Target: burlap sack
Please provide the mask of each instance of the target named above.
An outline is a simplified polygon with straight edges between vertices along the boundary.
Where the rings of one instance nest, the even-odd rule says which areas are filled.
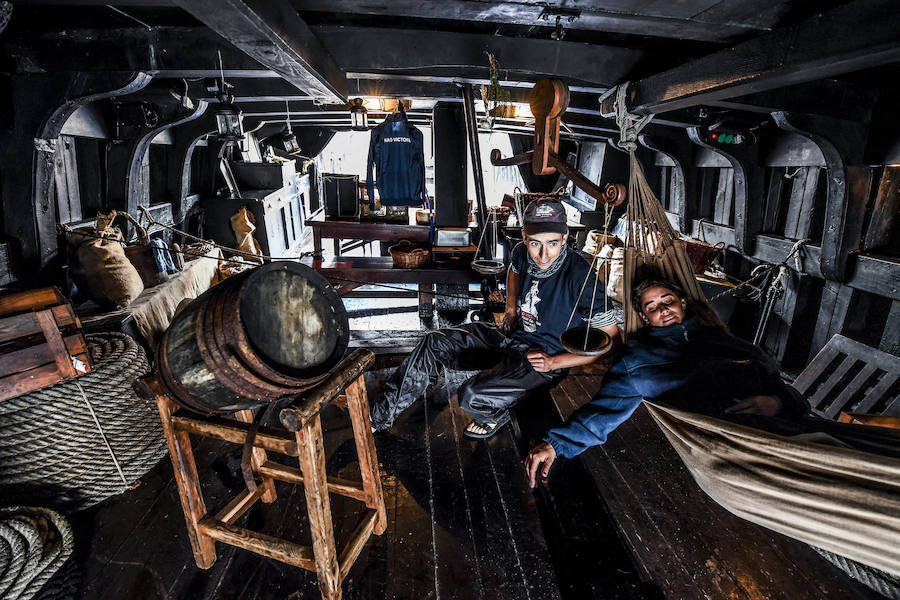
[[[253,233],[256,229],[253,216],[251,212],[245,207],[243,207],[231,217],[230,222],[238,244],[237,248],[242,253],[245,260],[257,260],[262,263],[262,259],[256,259],[254,257],[263,255],[258,241],[254,238]]]
[[[118,240],[122,238],[120,230],[110,227],[111,219],[106,215],[99,215],[96,227],[83,227],[71,232],[68,239],[70,250],[70,272],[75,283],[85,295],[102,306],[111,308],[126,307],[143,291],[144,286],[139,274],[126,256],[122,245]]]

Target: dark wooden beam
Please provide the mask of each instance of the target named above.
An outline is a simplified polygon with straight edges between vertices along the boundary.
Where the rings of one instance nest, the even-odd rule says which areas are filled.
[[[820,115],[865,122],[870,120],[873,108],[880,95],[877,91],[860,87],[860,85],[833,79],[824,79],[732,98],[704,102],[705,106],[765,114],[778,111]],[[873,86],[878,86],[880,82],[872,81]]]
[[[220,77],[217,52],[222,52],[226,79],[245,77],[264,78],[278,78],[278,74],[247,55],[216,33],[204,27],[156,27],[149,29],[134,27],[121,28],[48,30],[7,32],[0,43],[0,50],[13,64],[17,73],[52,73],[76,71],[89,72],[120,71],[143,71],[155,77]]]
[[[553,77],[561,79],[571,86],[580,84],[606,87],[626,77],[642,59],[647,59],[647,52],[608,45],[599,45],[547,40],[409,29],[320,26],[313,26],[312,30],[331,52],[335,59],[350,75],[355,72],[389,75],[439,75],[452,78],[488,77],[488,65],[485,53],[490,51],[497,58],[504,76],[514,81],[535,81],[543,77]]]
[[[858,0],[833,9],[792,26],[784,27],[721,51],[632,83],[628,89],[628,109],[638,114],[660,113],[825,78],[900,61],[900,14],[893,0]],[[611,113],[611,99],[604,108]]]
[[[833,281],[844,281],[849,252],[859,247],[859,230],[854,226],[848,226],[848,221],[852,215],[851,201],[865,195],[861,209],[864,210],[868,192],[864,190],[868,168],[862,167],[863,153],[867,136],[867,129],[859,123],[822,117],[775,112],[772,116],[779,128],[802,135],[813,141],[820,149],[825,159],[827,174],[827,185],[824,226],[822,238],[822,259],[821,266],[823,277]],[[862,169],[849,169],[850,166],[860,166]],[[871,172],[868,172],[868,181],[871,182]]]
[[[347,89],[346,76],[327,50],[286,0],[179,0],[178,4],[186,11],[218,33],[232,44],[303,91],[323,102],[340,104],[347,102]]]
[[[544,2],[475,2],[463,0],[393,0],[387,4],[378,0],[294,0],[294,5],[301,11],[362,15],[406,17],[441,20],[550,27],[556,24],[541,15],[553,13],[553,8]],[[578,16],[571,23],[564,17],[561,23],[565,29],[608,32],[632,35],[671,38],[676,31],[679,39],[721,43],[731,38],[771,27],[774,23],[759,24],[736,20],[679,14],[675,11],[650,10],[642,11],[639,5],[622,10],[606,10],[601,6],[594,6],[590,3],[577,3]]]

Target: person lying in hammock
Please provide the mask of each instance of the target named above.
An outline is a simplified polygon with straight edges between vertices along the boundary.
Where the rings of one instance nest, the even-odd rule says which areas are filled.
[[[594,289],[592,325],[604,330],[615,339],[619,336],[616,311],[607,309],[603,286],[584,285],[590,269],[586,261],[566,246],[568,235],[565,209],[560,201],[531,202],[524,211],[523,241],[512,250],[507,280],[507,306],[501,328],[480,322],[429,332],[388,379],[385,393],[370,407],[372,427],[377,431],[391,426],[397,416],[422,395],[429,384],[437,378],[441,366],[464,370],[485,369],[459,386],[458,395],[461,408],[474,418],[463,433],[469,439],[487,439],[509,421],[509,409],[535,389],[555,385],[564,377],[569,367],[593,362],[596,358],[573,355],[564,351],[558,337],[567,328],[570,315],[577,308],[573,326],[581,325],[590,314]]]
[[[761,348],[733,336],[720,326],[705,323],[688,305],[685,294],[678,285],[666,280],[646,280],[635,286],[632,295],[633,306],[647,326],[629,340],[620,358],[605,375],[602,387],[592,400],[574,413],[563,426],[550,429],[541,443],[531,450],[525,463],[531,486],[535,486],[538,472],[546,478],[556,457],[572,458],[590,447],[605,443],[608,434],[630,417],[643,399],[710,416],[759,421],[758,416],[798,420],[808,413],[809,407],[796,391],[782,381],[776,364]]]

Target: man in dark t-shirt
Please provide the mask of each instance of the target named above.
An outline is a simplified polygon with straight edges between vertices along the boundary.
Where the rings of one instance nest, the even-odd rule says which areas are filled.
[[[534,389],[553,385],[563,378],[570,367],[594,362],[595,358],[566,353],[558,338],[566,328],[582,325],[589,316],[591,324],[618,339],[617,313],[606,298],[603,284],[595,285],[587,261],[566,246],[568,236],[565,209],[559,201],[531,202],[524,212],[523,242],[513,249],[507,277],[507,307],[501,328],[484,323],[472,323],[428,333],[388,379],[386,391],[370,408],[372,424],[376,431],[389,427],[398,415],[420,397],[427,387],[437,376],[441,365],[451,369],[483,370],[459,386],[458,395],[461,408],[474,418],[463,433],[472,440],[489,438],[509,420],[509,409]]]

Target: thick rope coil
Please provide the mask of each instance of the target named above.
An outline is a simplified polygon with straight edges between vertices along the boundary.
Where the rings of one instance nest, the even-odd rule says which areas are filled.
[[[48,600],[63,597],[51,594],[53,589],[43,590],[44,586],[66,561],[73,552],[74,540],[71,527],[60,514],[46,508],[12,507],[0,510],[0,596],[5,600],[30,600],[37,597]]]
[[[156,406],[138,397],[132,389],[133,381],[150,371],[144,351],[130,337],[115,332],[86,336],[94,367],[93,372],[0,403],[0,497],[18,502],[39,503],[66,511],[78,511],[123,492],[166,454],[166,446]],[[83,389],[96,416],[96,422],[86,406],[79,387]],[[112,461],[110,449],[117,460]]]

